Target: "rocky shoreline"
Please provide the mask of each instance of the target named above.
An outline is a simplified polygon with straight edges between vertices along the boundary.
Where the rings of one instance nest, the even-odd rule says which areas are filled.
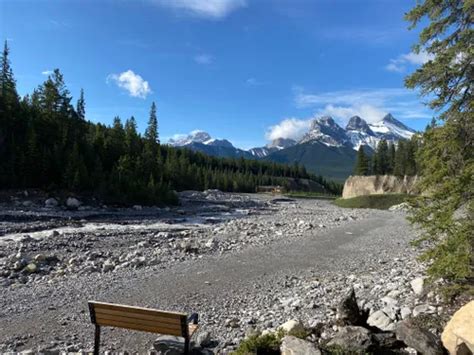
[[[409,244],[415,233],[404,221],[403,211],[350,210],[338,208],[327,201],[278,198],[272,196],[223,194],[217,191],[181,193],[182,205],[174,208],[153,208],[111,209],[103,206],[78,209],[85,204],[73,207],[59,203],[52,207],[40,202],[24,203],[25,198],[2,204],[0,230],[0,307],[0,352],[25,351],[91,351],[93,338],[84,301],[88,298],[134,303],[157,308],[199,311],[202,327],[195,342],[208,352],[227,353],[237,348],[242,339],[260,332],[271,332],[292,319],[308,332],[306,339],[318,346],[325,345],[352,326],[359,326],[341,320],[341,302],[353,288],[358,309],[367,316],[363,322],[372,334],[393,332],[400,323],[412,319],[432,319],[430,331],[437,336],[446,317],[441,298],[423,285],[424,266],[416,261],[417,252]],[[134,333],[124,338],[114,331],[105,341],[104,348],[113,351],[144,351],[153,336]],[[190,287],[174,297],[161,285],[182,284],[187,288],[183,275],[191,268]],[[21,331],[16,327],[34,316],[39,317]],[[406,343],[398,352],[412,352]],[[117,289],[126,289],[125,294],[116,294]],[[375,339],[365,350],[373,349]],[[44,327],[49,318],[55,321]],[[283,253],[292,253],[292,259]]]

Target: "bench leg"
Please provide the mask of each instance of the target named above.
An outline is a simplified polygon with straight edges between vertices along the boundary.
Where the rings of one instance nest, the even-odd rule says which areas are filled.
[[[189,354],[190,348],[190,340],[189,338],[185,338],[184,350],[184,354]]]
[[[96,324],[95,327],[95,332],[94,349],[94,355],[99,355],[100,351],[100,326]]]

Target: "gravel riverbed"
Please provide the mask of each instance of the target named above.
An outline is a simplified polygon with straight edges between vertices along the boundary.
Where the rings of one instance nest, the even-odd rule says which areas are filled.
[[[3,203],[0,207],[0,351],[90,351],[93,346],[93,328],[88,315],[87,300],[114,302],[153,308],[199,313],[201,341],[209,331],[213,352],[231,351],[245,335],[257,330],[273,329],[290,319],[298,319],[310,328],[320,327],[320,339],[331,337],[339,328],[335,321],[337,304],[350,287],[354,287],[360,307],[381,317],[373,317],[380,327],[391,330],[398,321],[418,314],[442,314],[441,301],[432,293],[415,287],[425,268],[415,260],[416,251],[409,244],[416,234],[401,212],[341,209],[326,200],[280,198],[266,195],[239,195],[209,191],[181,193],[181,206],[173,208],[150,208],[116,209],[82,206],[78,209],[67,209],[60,203],[45,207],[43,201]],[[105,329],[102,337],[103,349],[144,353],[152,348],[156,335],[115,329]]]

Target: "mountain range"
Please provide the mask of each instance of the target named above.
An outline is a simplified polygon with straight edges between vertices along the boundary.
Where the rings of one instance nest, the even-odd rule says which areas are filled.
[[[289,138],[279,138],[264,146],[245,150],[234,147],[231,142],[225,139],[214,139],[206,132],[198,130],[177,139],[170,139],[168,144],[177,147],[183,147],[213,156],[254,159],[260,159],[282,163],[292,164],[296,162],[305,166],[309,171],[337,180],[341,181],[348,177],[352,171],[357,151],[361,145],[366,146],[370,152],[375,149],[380,140],[384,139],[391,143],[395,143],[402,139],[409,139],[416,132],[392,116],[388,114],[379,121],[374,123],[368,123],[362,118],[358,116],[351,117],[344,128],[337,124],[331,116],[325,116],[311,120],[308,131],[300,139],[296,140]]]

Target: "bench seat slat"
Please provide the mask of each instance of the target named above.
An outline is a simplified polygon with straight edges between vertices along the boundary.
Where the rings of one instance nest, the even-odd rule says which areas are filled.
[[[178,336],[182,336],[182,330],[178,329],[172,330],[173,329],[164,328],[159,325],[155,326],[141,325],[132,323],[116,321],[112,320],[103,320],[100,325],[103,326],[108,326],[129,329],[134,330],[138,330],[147,332],[163,334],[170,335]]]
[[[153,327],[159,327],[164,329],[168,329],[171,331],[177,330],[182,332],[182,328],[181,324],[175,323],[176,324],[163,323],[154,321],[135,318],[130,318],[125,316],[109,315],[104,315],[96,313],[96,324],[102,325],[106,322],[114,321],[133,324],[146,326]]]
[[[185,313],[171,312],[164,311],[144,308],[142,307],[128,306],[116,304],[107,303],[99,302],[91,302],[91,303],[96,311],[100,309],[119,310],[136,313],[148,315],[154,315],[160,317],[176,319],[176,318],[180,319],[187,316]]]
[[[101,317],[115,317],[115,316],[141,320],[153,321],[157,323],[168,324],[172,325],[181,326],[181,318],[171,318],[153,315],[154,314],[145,314],[132,312],[121,310],[116,310],[97,308],[95,310],[96,318]]]

